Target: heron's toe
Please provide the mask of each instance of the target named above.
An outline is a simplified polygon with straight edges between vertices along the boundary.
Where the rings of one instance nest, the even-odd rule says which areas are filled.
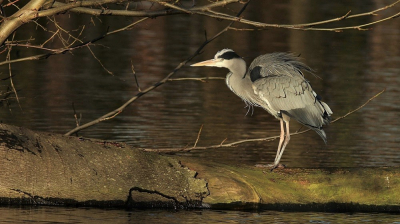
[[[260,168],[266,168],[271,169],[271,171],[277,168],[285,168],[287,167],[283,164],[280,164],[280,163],[276,165],[274,164],[256,164],[255,167]]]

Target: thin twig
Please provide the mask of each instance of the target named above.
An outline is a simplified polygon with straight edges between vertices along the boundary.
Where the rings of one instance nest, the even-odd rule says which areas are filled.
[[[148,10],[140,11],[132,10],[134,11],[124,9],[124,10],[103,9],[89,8],[89,6],[96,6],[100,5],[99,2],[89,1],[75,1],[67,4],[55,1],[52,8],[45,10],[39,11],[37,15],[39,17],[44,17],[52,15],[69,10],[69,11],[77,13],[83,13],[96,16],[106,15],[119,16],[144,17],[149,17],[154,18],[160,16],[172,15],[177,14],[187,14],[188,12],[193,13],[197,11],[204,11],[212,8],[224,6],[229,4],[236,3],[240,2],[240,0],[224,0],[210,3],[206,5],[193,7],[189,9],[185,9],[178,7],[181,9],[170,9],[150,11]],[[112,0],[107,2],[115,1],[120,1],[118,0]]]
[[[113,72],[112,72],[106,68],[99,58],[98,58],[92,50],[88,44],[87,47],[90,52],[95,60],[99,61],[98,62],[107,73],[111,75],[114,75]]]
[[[15,3],[19,1],[20,0],[16,0],[14,1],[13,1],[3,6],[3,7],[7,7],[14,4]]]
[[[108,32],[98,37],[93,39],[76,45],[68,48],[63,48],[55,49],[51,52],[48,53],[35,55],[23,58],[0,62],[0,66],[6,64],[16,63],[21,62],[35,60],[46,59],[51,56],[61,54],[81,48],[94,43],[106,37],[106,36],[127,30],[131,29],[134,26],[141,22],[142,22],[148,18],[143,18],[137,21],[136,21],[131,24],[120,29]],[[15,42],[10,42],[13,43]]]
[[[11,64],[8,64],[9,72],[9,76],[11,87],[14,93],[19,106],[22,111],[22,109],[17,92],[17,91],[14,84],[13,79]],[[12,46],[11,46],[9,47],[8,48],[8,53],[7,51],[6,61],[10,61],[11,57],[10,52],[11,54]],[[13,41],[15,37],[15,35],[16,34],[14,31],[12,38]]]
[[[188,14],[192,14],[194,13],[190,11],[172,4],[165,2],[161,1],[157,1],[158,4],[174,9],[179,10],[177,11],[181,11]]]
[[[32,48],[37,49],[53,52],[57,52],[59,50],[57,49],[52,49],[43,47],[43,45],[37,45],[25,44],[13,43],[9,43],[11,44],[6,44],[7,46],[20,47]]]
[[[199,78],[181,78],[169,79],[166,81],[186,81],[191,80],[205,82],[208,80],[225,80],[225,78],[223,77],[201,77]]]
[[[133,75],[134,75],[135,81],[136,84],[139,92],[143,92],[142,91],[139,84],[136,73],[134,69],[133,61],[131,61],[131,67]]]
[[[104,0],[100,3],[94,4],[94,1],[77,1],[68,4],[57,2],[53,3],[53,8],[41,11],[37,14],[40,17],[52,15],[56,12],[70,10],[74,12],[85,13],[98,16],[101,15],[126,16],[139,17],[149,17],[154,18],[154,17],[178,14],[196,14],[223,20],[234,21],[264,29],[273,27],[278,28],[305,30],[332,31],[341,32],[341,31],[351,29],[364,30],[362,27],[368,26],[394,18],[398,17],[398,14],[393,15],[381,20],[367,24],[362,24],[348,27],[320,28],[313,26],[327,24],[347,19],[350,19],[363,16],[377,15],[376,13],[392,7],[400,2],[399,0],[391,4],[375,10],[358,14],[350,15],[350,11],[343,15],[335,18],[321,21],[301,24],[271,24],[253,21],[241,18],[212,10],[212,8],[219,6],[241,2],[237,0],[229,0],[210,3],[203,6],[199,6],[188,8],[183,8],[164,1],[152,1],[170,8],[165,10],[153,11],[149,10],[139,11],[122,10],[102,9],[87,8],[81,6],[97,6],[106,2],[111,2],[114,0]]]
[[[221,147],[223,144],[228,138],[225,138],[220,144]]]
[[[344,115],[337,118],[330,122],[332,123],[337,122],[337,121],[342,119],[359,110],[369,103],[371,101],[386,91],[386,89],[383,89],[383,90],[375,95],[369,99],[363,104],[357,108],[351,111]]]
[[[75,103],[72,103],[73,113],[74,111],[74,116],[77,128],[79,126],[81,121],[82,115],[82,114],[81,112],[78,120],[78,118],[74,104]]]
[[[394,6],[395,5],[399,3],[400,3],[400,0],[397,0],[397,1],[391,4],[375,10],[369,12],[356,14],[354,15],[350,15],[346,18],[352,18],[364,16],[373,15],[377,15],[377,12],[382,11]]]
[[[160,152],[166,153],[175,152],[188,152],[194,150],[203,150],[217,148],[229,147],[233,147],[241,144],[250,142],[271,141],[272,141],[281,137],[280,136],[274,136],[270,137],[253,139],[248,139],[237,141],[231,143],[223,144],[224,143],[226,139],[225,139],[218,145],[205,146],[201,147],[196,146],[188,148],[173,148],[153,149],[143,149],[143,151]],[[366,101],[365,103],[353,110],[352,110],[344,115],[337,118],[330,123],[334,123],[352,114],[366,106],[369,102],[373,100],[384,92],[385,92],[385,89],[384,89]],[[302,134],[307,132],[311,130],[312,129],[308,129],[303,131],[291,133],[291,136]]]
[[[235,16],[213,11],[210,9],[220,6],[242,2],[238,0],[227,0],[210,3],[203,6],[198,6],[182,10],[183,8],[179,7],[180,11],[172,9],[157,11],[139,11],[117,10],[84,8],[84,6],[92,6],[96,7],[102,4],[119,2],[119,0],[101,0],[89,1],[76,1],[66,4],[54,1],[53,8],[38,11],[34,18],[54,15],[60,12],[67,10],[81,9],[90,11],[94,10],[98,10],[98,13],[87,13],[94,15],[111,15],[116,16],[120,15],[127,16],[146,17],[137,22],[141,22],[149,17],[153,18],[159,16],[171,15],[175,14],[190,12],[193,14],[197,14],[214,18],[233,21],[257,27],[257,29],[241,29],[230,27],[227,29],[238,30],[245,30],[249,31],[253,30],[264,30],[272,27],[275,28],[281,28],[303,30],[331,31],[340,32],[351,29],[361,30],[367,30],[366,27],[392,19],[400,16],[400,13],[369,23],[346,27],[322,28],[314,27],[312,26],[327,24],[336,21],[364,16],[374,15],[378,12],[382,11],[394,6],[400,2],[399,0],[391,4],[372,11],[351,15],[348,13],[339,17],[327,20],[316,22],[300,24],[270,24],[248,20]],[[12,60],[0,62],[0,65],[32,60],[44,59],[50,56],[63,53],[77,49],[79,47],[71,47],[75,42],[79,40],[60,27],[56,21],[49,18],[50,21],[53,21],[57,29],[62,31],[68,34],[70,38],[74,38],[76,40],[68,45],[66,43],[60,32],[56,32],[62,42],[66,46],[62,49],[54,49],[51,53],[31,56],[24,58],[20,58],[16,60]],[[121,31],[119,29],[108,33],[100,38],[101,39],[110,34]],[[126,30],[131,29],[131,27],[125,27],[121,30]],[[90,41],[92,43],[98,40],[98,39]],[[83,42],[80,43],[84,46]]]
[[[196,140],[193,147],[195,148],[196,147],[200,137],[203,126],[202,124],[201,126],[198,133]]]
[[[68,136],[80,130],[85,129],[98,123],[109,119],[113,118],[119,114],[129,105],[135,101],[142,96],[168,81],[175,73],[190,61],[196,56],[200,54],[201,50],[209,43],[227,31],[230,26],[234,23],[234,21],[229,23],[229,25],[223,29],[209,40],[204,41],[202,45],[195,51],[195,53],[190,56],[185,60],[180,63],[177,67],[164,78],[158,82],[142,91],[137,94],[118,108],[94,120],[73,129],[66,133],[65,136]],[[245,10],[247,6],[250,1],[248,1],[242,8],[238,14],[238,16]]]
[[[211,10],[207,10],[202,12],[196,12],[196,14],[202,15],[218,19],[233,21],[237,21],[237,22],[261,28],[281,28],[303,30],[331,31],[339,32],[343,30],[353,29],[362,30],[361,28],[385,21],[391,19],[398,17],[400,13],[396,13],[396,14],[380,20],[371,23],[358,25],[347,27],[322,28],[313,27],[312,26],[326,24],[346,19],[370,15],[375,15],[376,12],[388,9],[388,8],[392,7],[400,2],[400,0],[399,0],[390,5],[385,6],[379,9],[374,10],[369,12],[361,13],[353,15],[349,15],[349,12],[342,16],[335,18],[327,20],[309,23],[299,24],[270,24],[259,22],[257,22],[241,18],[222,13],[217,13]]]
[[[59,31],[58,29],[51,37],[40,45],[42,47],[48,42],[53,39],[54,39],[54,38],[57,34]]]

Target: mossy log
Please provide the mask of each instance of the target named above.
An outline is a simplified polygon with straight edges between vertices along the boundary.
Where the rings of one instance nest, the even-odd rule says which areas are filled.
[[[270,209],[277,210],[310,211],[355,212],[400,212],[400,169],[396,167],[362,168],[345,168],[311,169],[290,168],[270,170],[244,166],[233,166],[204,162],[200,163],[195,160],[191,161],[187,158],[182,158],[182,164],[195,170],[199,173],[196,177],[207,180],[210,195],[203,199],[203,203],[210,204],[212,208],[231,209]]]
[[[266,169],[244,166],[233,166],[209,162],[203,159],[161,155],[132,148],[124,144],[104,141],[37,132],[24,128],[0,124],[0,205],[30,204],[87,206],[134,207],[212,208],[235,209],[270,209],[340,211],[385,211],[396,212],[400,211],[400,168],[386,168],[290,169],[292,168],[277,169],[272,172]]]

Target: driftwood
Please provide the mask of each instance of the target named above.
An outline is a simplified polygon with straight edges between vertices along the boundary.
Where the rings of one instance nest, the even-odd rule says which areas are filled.
[[[202,208],[247,209],[263,208],[272,209],[337,211],[377,211],[398,212],[400,207],[400,169],[395,167],[388,168],[314,169],[277,169],[272,172],[268,170],[245,166],[230,166],[188,157],[165,156],[152,152],[146,152],[129,147],[125,144],[36,132],[23,128],[0,124],[0,204],[9,205],[17,204],[79,206],[144,207]]]

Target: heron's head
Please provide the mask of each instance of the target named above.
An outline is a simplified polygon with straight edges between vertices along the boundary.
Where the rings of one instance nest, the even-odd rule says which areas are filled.
[[[232,71],[232,69],[243,64],[244,62],[244,67],[246,67],[246,65],[243,59],[232,50],[230,49],[224,49],[222,50],[217,52],[213,59],[208,60],[196,63],[191,65],[192,66],[199,66],[218,67],[222,67],[227,68]]]

